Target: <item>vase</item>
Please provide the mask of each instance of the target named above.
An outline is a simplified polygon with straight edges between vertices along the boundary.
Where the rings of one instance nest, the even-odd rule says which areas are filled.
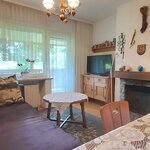
[[[29,78],[29,72],[21,72],[21,78],[25,79],[28,78]]]
[[[144,67],[140,65],[138,67],[138,71],[141,72],[144,70]]]

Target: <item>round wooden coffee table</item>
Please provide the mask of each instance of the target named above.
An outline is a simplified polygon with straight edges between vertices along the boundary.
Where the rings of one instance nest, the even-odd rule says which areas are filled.
[[[48,105],[47,118],[53,121],[57,121],[57,125],[61,127],[67,122],[70,123],[82,124],[85,129],[87,127],[86,122],[85,112],[84,107],[84,102],[87,102],[88,98],[87,95],[81,93],[71,92],[63,92],[61,93],[56,93],[45,95],[43,98],[44,101],[48,102]],[[83,122],[67,120],[69,119],[73,116],[72,105],[76,103],[80,103],[82,116],[82,121]],[[60,117],[60,112],[61,106],[64,106],[62,105],[69,106],[70,106],[70,113],[68,117],[64,120],[63,121]],[[57,112],[57,118],[55,119],[51,119],[50,116],[51,108],[51,104],[54,104],[56,106]],[[59,123],[62,122],[61,124]]]

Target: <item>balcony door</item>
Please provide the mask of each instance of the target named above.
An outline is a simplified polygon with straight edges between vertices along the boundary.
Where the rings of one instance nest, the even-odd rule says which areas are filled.
[[[75,87],[75,54],[74,43],[72,39],[71,37],[70,39],[70,35],[66,34],[62,34],[58,33],[60,34],[55,34],[50,36],[49,39],[49,75],[53,77],[52,90],[53,93],[59,92],[63,92],[74,91]]]

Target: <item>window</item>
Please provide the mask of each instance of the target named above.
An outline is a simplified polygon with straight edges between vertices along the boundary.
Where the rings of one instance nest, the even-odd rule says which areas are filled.
[[[0,71],[3,72],[11,72],[9,71],[15,72],[20,70],[20,72],[23,68],[20,67],[16,64],[23,64],[24,67],[29,68],[27,69],[40,73],[44,72],[43,71],[43,34],[39,32],[34,32],[30,31],[30,33],[26,28],[25,31],[14,29],[4,28],[0,27]],[[31,64],[27,64],[26,59],[35,60],[35,62]]]
[[[52,82],[52,91],[57,92],[74,91],[75,87],[75,59],[74,38],[72,34],[51,31],[50,33],[45,28],[43,33],[37,29],[31,29],[27,27],[15,27],[10,25],[1,27],[0,23],[0,73],[4,73],[8,74],[17,73],[28,70],[30,73],[37,74],[41,73],[46,74],[54,78]],[[25,60],[27,59],[36,61],[34,63],[30,63]],[[46,55],[48,51],[48,57]],[[49,62],[46,64],[44,63]]]

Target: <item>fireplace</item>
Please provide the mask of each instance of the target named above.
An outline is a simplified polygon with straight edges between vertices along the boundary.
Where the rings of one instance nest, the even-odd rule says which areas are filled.
[[[120,92],[121,99],[125,99],[128,100],[130,108],[130,111],[144,115],[150,113],[150,81],[134,80],[133,78],[132,80],[126,79],[121,79]]]
[[[126,85],[125,87],[126,91],[125,89],[126,92],[125,95],[125,99],[128,100],[130,108],[130,111],[137,113],[139,113],[143,115],[150,113],[150,87],[137,86],[133,85]]]

